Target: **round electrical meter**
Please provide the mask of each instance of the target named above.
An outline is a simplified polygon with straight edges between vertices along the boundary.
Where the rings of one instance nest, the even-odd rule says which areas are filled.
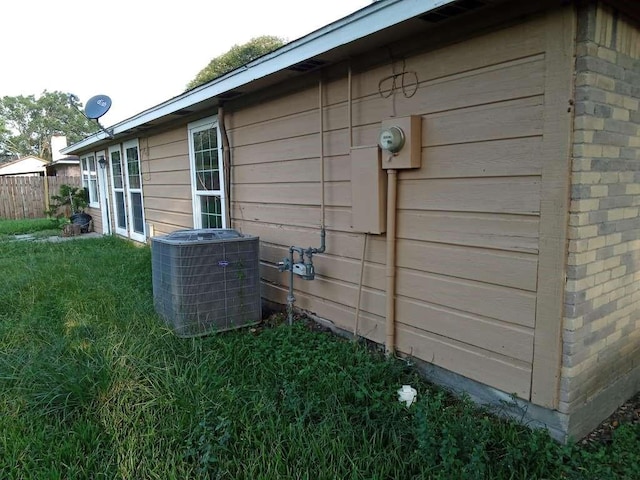
[[[379,138],[379,144],[382,149],[388,151],[392,153],[396,153],[400,151],[403,147],[405,143],[405,137],[404,133],[402,129],[396,126],[392,126],[381,131]]]

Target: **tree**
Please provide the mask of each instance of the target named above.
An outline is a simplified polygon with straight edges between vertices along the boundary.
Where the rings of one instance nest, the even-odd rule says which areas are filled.
[[[0,158],[14,158],[18,156],[34,155],[47,160],[51,160],[51,137],[55,135],[65,135],[70,143],[74,143],[97,131],[98,127],[81,113],[82,104],[78,100],[76,96],[58,91],[50,92],[45,90],[38,99],[34,95],[13,97],[5,96],[0,99]]]
[[[243,45],[234,45],[225,53],[211,60],[209,64],[198,73],[195,78],[188,83],[187,90],[191,89],[208,82],[246,64],[255,59],[277,49],[286,43],[284,39],[273,36],[261,36],[252,39]]]
[[[0,146],[2,143],[2,139],[10,135],[10,131],[6,128],[6,123],[2,117],[0,117]],[[12,158],[12,154],[5,151],[0,147],[0,163],[8,161]]]

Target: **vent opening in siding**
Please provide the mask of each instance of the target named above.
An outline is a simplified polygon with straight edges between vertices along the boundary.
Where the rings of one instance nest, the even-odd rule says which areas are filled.
[[[326,62],[318,60],[309,59],[305,61],[298,63],[287,68],[289,70],[300,72],[307,72],[321,67],[327,64]]]
[[[451,4],[440,7],[421,16],[419,18],[425,21],[433,23],[437,23],[473,10],[475,10],[485,5],[485,3],[479,0],[460,0]]]
[[[215,96],[217,97],[217,98],[225,100],[231,99],[237,97],[243,93],[237,90],[231,90],[229,91],[223,92]]]

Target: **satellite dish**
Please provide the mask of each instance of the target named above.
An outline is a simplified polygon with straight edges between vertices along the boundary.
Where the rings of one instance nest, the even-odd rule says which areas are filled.
[[[110,108],[112,104],[110,97],[103,95],[97,95],[90,98],[87,102],[85,109],[85,114],[87,118],[92,119],[98,119],[104,115]]]

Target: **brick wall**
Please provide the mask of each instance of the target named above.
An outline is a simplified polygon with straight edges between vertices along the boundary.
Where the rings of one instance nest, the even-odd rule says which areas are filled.
[[[577,436],[584,434],[640,388],[640,66],[640,30],[637,24],[603,5],[590,4],[579,11],[576,53],[575,110],[569,238],[563,343],[563,362],[559,410],[572,416],[570,432]]]

